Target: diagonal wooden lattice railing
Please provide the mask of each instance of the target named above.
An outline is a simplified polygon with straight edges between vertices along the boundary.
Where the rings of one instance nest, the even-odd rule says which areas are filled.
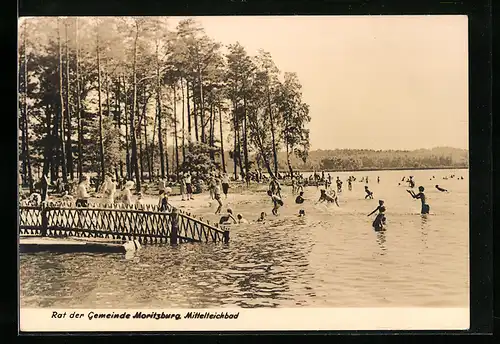
[[[70,203],[58,202],[45,204],[41,206],[21,205],[19,209],[19,234],[24,235],[37,235],[53,237],[72,236],[94,238],[108,238],[130,240],[137,240],[142,244],[164,243],[169,242],[173,244],[187,242],[229,242],[229,230],[218,226],[188,213],[178,210],[170,205],[162,212],[156,205],[143,205],[139,206],[118,204],[91,204],[87,207],[75,207]]]

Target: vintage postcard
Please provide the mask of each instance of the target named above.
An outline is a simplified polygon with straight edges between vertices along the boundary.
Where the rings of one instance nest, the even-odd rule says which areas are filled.
[[[147,331],[364,330],[468,330],[469,326],[468,17],[464,16],[222,16],[218,17],[24,17],[19,20],[18,60],[19,186],[19,245],[20,331]]]

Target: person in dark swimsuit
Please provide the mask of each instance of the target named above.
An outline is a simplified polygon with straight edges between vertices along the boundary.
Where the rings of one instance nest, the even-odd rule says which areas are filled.
[[[408,193],[415,199],[420,199],[421,201],[421,214],[429,214],[430,208],[430,207],[426,202],[426,198],[424,192],[424,188],[423,186],[419,186],[418,188],[419,192],[420,193],[416,194],[411,190],[407,190]]]
[[[305,193],[301,192],[300,192],[298,196],[296,197],[295,202],[297,204],[302,204],[304,201],[303,194]]]
[[[368,188],[368,186],[365,186],[365,190],[366,194],[365,199],[373,199],[373,192],[371,192]]]
[[[439,187],[439,185],[435,185],[436,189],[442,192],[447,192],[449,191],[443,188]]]
[[[300,209],[299,212],[298,217],[304,217],[305,215],[305,210],[304,209]]]
[[[384,201],[383,200],[379,200],[379,206],[369,214],[367,215],[370,216],[373,214],[377,211],[379,212],[376,217],[372,224],[375,230],[381,230],[385,224],[386,222],[385,211],[386,209],[384,205]]]

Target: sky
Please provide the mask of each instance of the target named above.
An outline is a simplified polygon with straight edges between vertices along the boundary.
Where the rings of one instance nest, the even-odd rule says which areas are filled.
[[[202,25],[209,36],[225,45],[239,41],[250,55],[256,55],[260,48],[270,52],[277,67],[283,72],[296,72],[303,86],[303,100],[310,105],[310,123],[311,149],[414,149],[447,146],[468,149],[468,29],[466,16],[237,16],[218,17],[193,17]],[[185,17],[171,17],[170,22],[172,26]]]

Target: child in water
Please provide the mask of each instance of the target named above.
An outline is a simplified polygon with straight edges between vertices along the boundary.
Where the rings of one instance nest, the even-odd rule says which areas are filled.
[[[278,195],[274,195],[271,191],[272,190],[268,190],[267,193],[271,198],[271,199],[273,202],[274,206],[272,210],[273,215],[277,216],[279,207],[283,206],[283,204],[284,204],[282,200]]]
[[[264,222],[266,217],[266,213],[265,212],[261,212],[260,216],[257,220],[257,222]]]
[[[296,196],[295,203],[298,204],[302,204],[304,201],[303,194],[305,194],[301,191],[297,197]]]
[[[375,230],[381,230],[385,224],[386,222],[385,211],[386,209],[384,205],[384,201],[383,200],[379,200],[379,206],[369,214],[366,216],[370,216],[373,214],[377,211],[379,211],[379,212],[376,217],[372,224]]]
[[[305,210],[304,209],[300,209],[299,212],[298,217],[304,217],[305,215]]]
[[[430,208],[430,207],[426,202],[426,198],[424,192],[424,188],[423,186],[419,186],[418,188],[419,192],[420,193],[416,194],[411,190],[407,190],[408,193],[415,199],[420,199],[421,201],[421,214],[429,214]]]
[[[335,191],[332,191],[332,196],[329,195],[325,192],[327,191],[323,189],[319,191],[321,192],[320,197],[316,203],[321,202],[334,203],[339,207],[338,201],[338,197],[336,196]]]
[[[238,214],[237,216],[238,220],[238,224],[246,224],[250,223],[244,218],[243,218],[242,214]]]
[[[442,192],[447,192],[449,191],[443,188],[439,187],[439,185],[435,185],[436,189]]]
[[[365,190],[366,194],[365,199],[373,199],[373,192],[371,192],[368,188],[368,186],[365,186]]]

